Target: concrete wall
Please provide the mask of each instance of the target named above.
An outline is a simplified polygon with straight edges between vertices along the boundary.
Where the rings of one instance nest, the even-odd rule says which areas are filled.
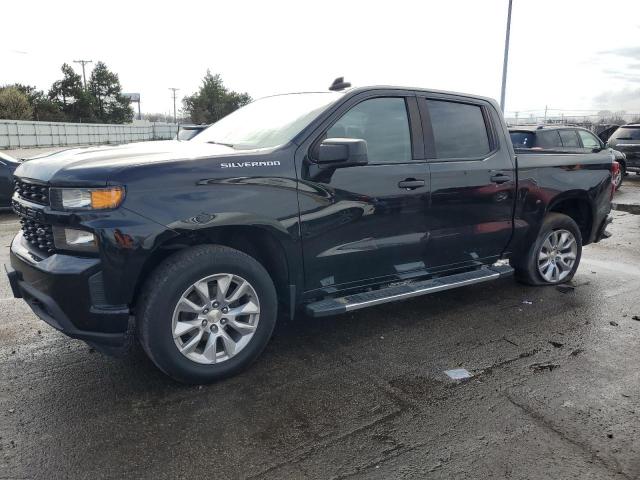
[[[115,144],[139,141],[169,139],[174,138],[177,132],[177,124],[152,123],[132,125],[94,124],[76,123],[0,120],[0,148],[6,149],[76,145]]]

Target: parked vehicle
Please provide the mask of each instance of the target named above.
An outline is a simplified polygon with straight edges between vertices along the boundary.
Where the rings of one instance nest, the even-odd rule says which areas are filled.
[[[620,152],[624,155],[623,159],[616,159],[621,165],[623,175],[630,171],[640,175],[640,124],[629,124],[620,127],[610,136],[607,142],[607,146]]]
[[[577,154],[597,156],[606,146],[603,141],[587,129],[575,126],[557,125],[528,125],[509,128],[510,136],[516,151],[526,152],[537,151],[543,151],[559,153]],[[614,176],[614,183],[616,191],[621,186],[626,170],[626,157],[624,153],[609,148],[611,156],[619,163]]]
[[[0,152],[0,210],[11,209],[11,198],[13,194],[13,173],[20,163],[18,160],[4,153]]]
[[[309,317],[323,317],[512,275],[532,285],[553,285],[571,280],[578,267],[583,246],[605,238],[611,205],[613,161],[608,149],[586,150],[576,134],[576,150],[556,153],[533,151],[516,157],[496,101],[471,95],[392,87],[342,88],[347,85],[333,85],[339,91],[272,96],[254,102],[225,117],[189,142],[167,141],[73,150],[25,163],[17,169],[14,207],[24,225],[11,244],[9,278],[15,296],[24,298],[40,318],[65,333],[113,354],[125,351],[134,334],[159,369],[179,381],[201,383],[235,374],[255,360],[266,346],[279,316],[295,317],[303,309]]]
[[[611,135],[618,129],[620,125],[616,124],[605,124],[603,125],[596,125],[594,132],[602,141],[606,143]]]
[[[179,129],[175,139],[183,141],[190,140],[196,136],[210,126],[207,124],[200,125],[179,125]]]
[[[624,177],[628,174],[626,170],[626,155],[618,150],[610,149],[610,150],[613,155],[614,159],[618,166],[617,171],[614,175],[613,180],[614,186],[617,191],[622,185]]]

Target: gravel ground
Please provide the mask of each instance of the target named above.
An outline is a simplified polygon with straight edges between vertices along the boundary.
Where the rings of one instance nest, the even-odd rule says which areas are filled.
[[[258,363],[242,375],[211,386],[187,388],[166,378],[138,351],[123,359],[104,357],[81,342],[68,339],[37,319],[23,302],[12,298],[6,278],[0,278],[0,478],[201,478],[397,478],[640,479],[640,326],[637,296],[640,289],[640,217],[619,211],[611,228],[614,237],[586,248],[571,290],[526,287],[508,279],[359,311],[353,314],[319,320],[307,318],[279,325],[272,341]],[[19,226],[14,216],[0,214],[0,264],[7,261],[9,241]],[[458,384],[447,379],[443,370],[466,367],[474,378]]]

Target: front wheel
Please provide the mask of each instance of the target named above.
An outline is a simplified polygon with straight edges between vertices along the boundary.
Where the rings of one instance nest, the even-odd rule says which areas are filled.
[[[582,238],[580,230],[574,220],[564,214],[556,213],[550,213],[545,218],[537,238],[530,248],[521,264],[516,266],[516,275],[519,280],[531,285],[549,285],[565,283],[572,279],[579,265],[582,249]]]
[[[258,261],[242,252],[223,246],[203,245],[176,253],[156,269],[147,282],[141,298],[138,316],[138,331],[140,342],[151,360],[164,372],[176,380],[187,383],[208,383],[235,374],[250,365],[264,349],[272,333],[277,318],[277,300],[275,287],[268,273]]]

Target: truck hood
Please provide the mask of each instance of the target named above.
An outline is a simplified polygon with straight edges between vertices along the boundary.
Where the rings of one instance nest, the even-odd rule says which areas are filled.
[[[136,165],[181,160],[192,160],[202,158],[226,157],[245,154],[249,151],[238,151],[225,145],[171,140],[169,141],[153,141],[127,144],[115,146],[96,146],[70,149],[27,159],[16,169],[15,176],[64,186],[66,184],[106,185],[113,174],[122,169]]]

